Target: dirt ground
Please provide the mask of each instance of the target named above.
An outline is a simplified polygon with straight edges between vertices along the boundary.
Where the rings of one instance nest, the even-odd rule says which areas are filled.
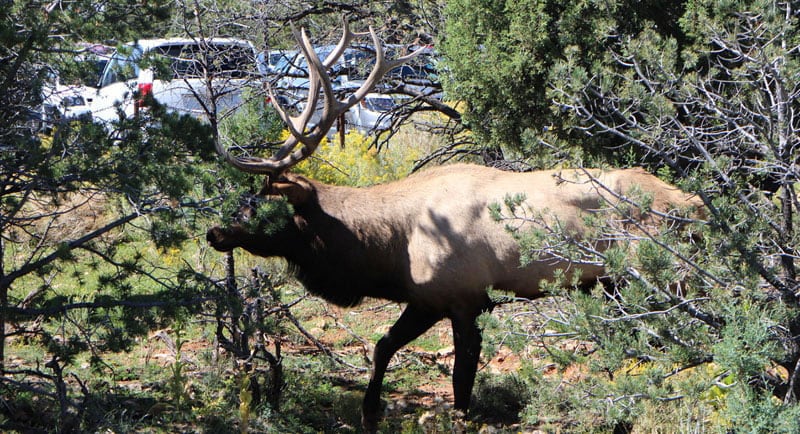
[[[311,299],[312,306],[298,306],[293,309],[306,332],[315,338],[317,342],[302,338],[302,334],[293,329],[294,338],[282,338],[281,351],[285,358],[302,358],[322,355],[319,344],[332,351],[335,356],[350,360],[360,360],[352,364],[363,371],[342,369],[342,383],[361,390],[366,386],[372,352],[377,339],[388,330],[401,313],[403,306],[378,300],[370,300],[355,308],[345,309],[328,305],[319,300]],[[440,410],[452,408],[453,394],[450,375],[454,364],[454,351],[449,320],[445,320],[438,323],[422,336],[398,352],[391,363],[387,379],[400,376],[411,366],[424,365],[425,377],[412,388],[398,387],[395,391],[384,387],[383,399],[387,402],[389,416]],[[500,345],[491,357],[482,356],[478,372],[501,373],[515,373],[522,365],[525,355],[515,352],[507,346]],[[168,330],[153,333],[148,340],[146,355],[148,363],[157,363],[166,367],[175,362],[175,346]],[[190,368],[214,343],[206,340],[186,341],[181,348],[181,356]],[[534,361],[540,365],[545,375],[557,375],[555,365],[542,361]],[[513,306],[499,311],[495,315],[506,315],[514,311]],[[581,372],[572,372],[570,376],[580,377]]]

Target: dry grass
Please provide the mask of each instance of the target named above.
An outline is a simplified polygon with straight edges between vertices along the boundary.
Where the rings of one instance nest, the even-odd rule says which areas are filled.
[[[19,235],[18,241],[24,242],[36,239],[46,246],[57,244],[63,241],[78,238],[102,227],[111,221],[113,215],[109,211],[109,199],[105,193],[95,190],[82,190],[75,192],[60,194],[54,197],[33,195],[27,200],[18,214],[20,226],[25,232]]]

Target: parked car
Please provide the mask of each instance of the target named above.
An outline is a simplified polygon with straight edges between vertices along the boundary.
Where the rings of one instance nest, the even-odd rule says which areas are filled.
[[[267,78],[272,82],[279,104],[291,111],[298,112],[302,111],[307,100],[309,83],[306,60],[302,54],[292,52],[277,61],[275,66],[270,69],[272,75]],[[374,92],[367,95],[358,105],[351,107],[345,115],[346,128],[353,128],[364,134],[382,131],[391,127],[392,117],[391,111],[397,107],[398,101],[407,96],[387,94],[393,85],[381,86]],[[374,61],[374,48],[369,45],[357,45],[347,49],[343,55],[329,70],[335,92],[342,96],[357,89],[366,77]],[[432,98],[441,98],[441,87],[436,81],[435,56],[432,49],[427,49],[415,59],[390,71],[386,76],[390,80],[402,83],[409,90]],[[390,58],[398,57],[410,51],[404,46],[394,46],[388,45],[386,55]],[[336,46],[326,45],[314,48],[316,53],[323,62]],[[310,119],[310,127],[321,117],[319,110]]]
[[[171,111],[189,115],[205,120],[211,109],[209,102],[215,97],[217,115],[223,115],[242,106],[242,91],[256,73],[255,50],[249,41],[229,38],[219,38],[202,40],[183,38],[166,39],[148,39],[129,44],[116,51],[107,64],[100,79],[99,88],[91,104],[92,113],[95,119],[108,123],[118,119],[118,109],[130,118],[138,110],[146,107],[146,101],[151,97]]]
[[[377,93],[369,93],[360,102],[349,109],[345,116],[345,120],[348,127],[355,128],[360,134],[367,134],[384,131],[391,127],[392,118],[390,112],[397,107],[400,96]]]
[[[38,118],[41,123],[41,130],[47,131],[60,122],[75,120],[92,120],[91,103],[97,91],[96,87],[102,69],[110,58],[112,51],[111,47],[99,44],[81,43],[77,46],[76,53],[71,62],[46,67],[47,69],[41,91],[41,105],[36,109],[39,113]]]

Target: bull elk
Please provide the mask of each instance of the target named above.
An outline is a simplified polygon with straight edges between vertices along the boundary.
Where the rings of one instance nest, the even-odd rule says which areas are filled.
[[[578,240],[586,231],[584,216],[620,202],[633,187],[652,196],[651,212],[633,215],[633,225],[653,225],[670,209],[696,203],[692,197],[640,169],[596,171],[571,170],[512,173],[475,165],[457,164],[423,171],[396,182],[364,188],[332,186],[285,171],[311,154],[339,115],[363,98],[383,75],[415,54],[392,60],[385,59],[379,38],[369,29],[377,53],[374,68],[365,83],[345,100],[337,100],[327,70],[355,36],[345,22],[343,35],[335,51],[323,62],[317,57],[304,30],[294,33],[310,67],[309,105],[295,118],[278,105],[274,107],[287,124],[291,135],[272,158],[237,157],[221,146],[216,149],[226,161],[245,172],[269,175],[261,194],[266,201],[284,198],[293,206],[293,217],[282,230],[266,235],[241,224],[211,228],[206,235],[211,247],[224,252],[239,248],[261,257],[281,257],[297,267],[299,279],[309,291],[337,305],[352,306],[369,296],[407,304],[399,319],[375,345],[372,372],[363,402],[362,421],[366,430],[374,431],[379,420],[381,383],[392,355],[445,317],[451,320],[455,351],[453,383],[455,409],[467,411],[478,363],[482,337],[475,318],[494,307],[486,288],[509,291],[528,299],[544,296],[539,283],[552,279],[558,269],[584,286],[594,285],[605,273],[601,264],[570,261],[562,257],[543,255],[523,268],[520,263],[520,247],[512,235],[490,215],[490,205],[503,202],[509,194],[521,193],[526,198],[522,206],[541,215],[541,223],[556,223]],[[314,126],[308,126],[320,92],[322,96],[322,118]],[[523,224],[522,230],[537,226],[535,218]],[[614,241],[596,243],[600,250]],[[242,209],[243,216],[253,215],[252,209]]]

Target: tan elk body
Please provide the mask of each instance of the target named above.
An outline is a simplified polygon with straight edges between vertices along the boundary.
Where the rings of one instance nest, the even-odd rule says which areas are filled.
[[[457,164],[424,171],[397,182],[365,188],[331,186],[292,174],[274,184],[273,196],[286,196],[296,211],[292,225],[297,232],[297,242],[307,244],[308,252],[293,245],[274,245],[271,241],[276,237],[246,231],[243,226],[211,229],[209,239],[215,248],[226,251],[239,246],[259,256],[282,256],[297,264],[322,267],[334,262],[341,268],[342,282],[329,281],[330,288],[311,288],[314,292],[325,296],[334,289],[349,291],[355,303],[365,296],[389,299],[421,306],[449,317],[456,311],[486,308],[487,288],[509,291],[520,297],[532,299],[542,296],[541,282],[552,279],[556,269],[565,270],[568,276],[577,273],[581,284],[592,285],[604,275],[603,267],[544,256],[524,268],[520,262],[519,244],[504,224],[490,215],[490,205],[504,203],[506,197],[520,193],[526,198],[520,207],[530,218],[528,222],[520,218],[515,226],[523,232],[537,226],[537,220],[555,223],[578,242],[583,239],[585,217],[598,212],[613,216],[612,208],[627,200],[632,190],[653,196],[653,210],[665,212],[699,205],[697,199],[639,169],[620,169],[605,171],[561,170],[514,173],[476,165]],[[646,214],[630,224],[639,223],[645,228],[653,229],[659,218],[657,214]],[[383,293],[386,285],[402,288]]]
[[[539,282],[551,279],[555,268],[563,268],[570,273],[579,270],[582,283],[592,284],[604,273],[600,267],[555,262],[552,258],[542,258],[532,266],[521,268],[518,242],[507,229],[490,215],[490,205],[503,204],[506,197],[521,194],[527,199],[520,208],[533,220],[540,217],[551,222],[557,220],[565,231],[580,238],[584,230],[583,219],[588,214],[607,210],[622,200],[606,188],[624,196],[637,189],[654,195],[654,209],[666,210],[689,205],[692,200],[684,193],[640,169],[631,169],[588,172],[598,177],[594,181],[581,170],[563,170],[514,173],[480,166],[459,164],[427,170],[400,181],[368,188],[335,187],[304,179],[323,212],[340,222],[358,244],[358,251],[371,260],[369,265],[383,273],[391,273],[406,290],[403,301],[423,305],[433,310],[444,311],[465,305],[474,306],[484,301],[488,287],[510,291],[523,298],[540,297]],[[518,220],[518,228],[524,232],[535,222]],[[645,224],[651,227],[653,223],[651,214]]]
[[[601,251],[614,242],[614,237],[590,240],[583,219],[593,214],[626,202],[634,190],[650,198],[652,212],[638,212],[636,207],[619,222],[621,233],[643,234],[674,209],[700,205],[696,199],[641,169],[591,170],[575,169],[514,173],[475,165],[459,164],[425,170],[397,182],[365,188],[331,186],[283,171],[310,154],[334,120],[353,100],[343,103],[333,100],[330,80],[304,34],[298,36],[303,50],[318,70],[311,73],[325,94],[323,120],[303,136],[310,114],[291,119],[277,107],[294,131],[278,155],[269,159],[232,157],[225,149],[217,149],[227,161],[248,172],[272,174],[262,193],[266,199],[284,197],[293,205],[293,219],[282,229],[269,235],[237,225],[211,228],[206,236],[212,247],[225,252],[239,247],[259,256],[285,258],[298,269],[298,278],[309,291],[339,305],[355,305],[367,296],[407,303],[404,313],[375,347],[372,376],[365,395],[362,409],[364,428],[374,432],[380,417],[380,391],[385,370],[394,353],[445,317],[452,321],[455,352],[453,379],[455,407],[464,411],[468,408],[480,352],[481,336],[475,318],[493,306],[486,289],[508,290],[525,299],[542,296],[540,282],[552,279],[558,269],[579,277],[580,286],[593,286],[606,273],[597,263],[580,263],[545,254],[524,268],[520,263],[520,246],[502,222],[493,219],[489,206],[503,203],[507,197],[520,194],[526,199],[519,210],[530,218],[512,221],[522,230],[556,226],[575,241],[588,241]],[[363,97],[382,72],[355,93]],[[388,70],[379,50],[375,71]],[[353,36],[345,26],[344,44]],[[377,47],[378,38],[371,32]]]

